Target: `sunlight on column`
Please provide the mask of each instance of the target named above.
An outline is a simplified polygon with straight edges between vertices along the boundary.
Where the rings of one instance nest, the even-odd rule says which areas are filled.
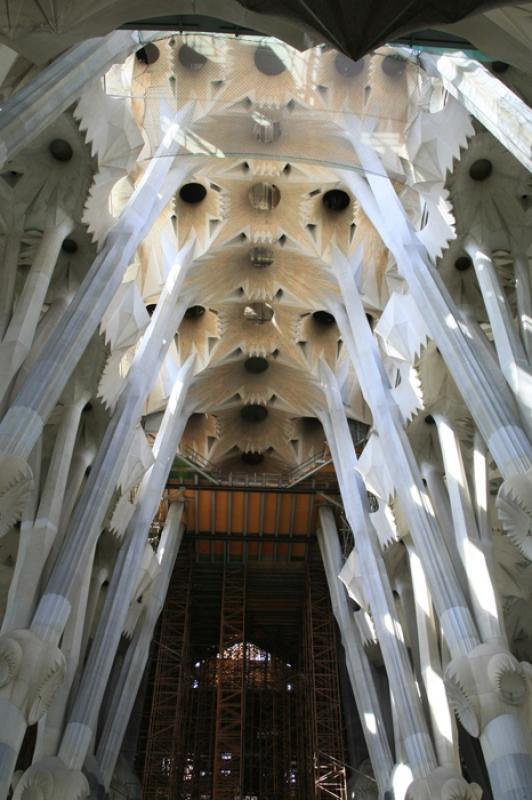
[[[364,724],[367,729],[371,734],[376,735],[377,731],[377,726],[376,719],[375,715],[371,712],[364,712]]]
[[[428,617],[430,613],[430,599],[422,565],[417,553],[413,552],[412,551],[410,559],[411,574],[414,587],[415,600],[416,604],[420,607],[426,617]]]
[[[465,568],[468,575],[474,576],[474,590],[480,607],[490,614],[493,618],[498,619],[497,606],[492,580],[487,566],[484,554],[479,547],[468,539],[465,543]]]
[[[405,799],[408,788],[413,781],[413,775],[409,766],[403,763],[399,763],[394,770],[392,777],[392,783],[394,800],[403,800]]]
[[[447,699],[444,683],[440,675],[429,665],[424,669],[427,694],[431,708],[433,718],[438,728],[439,733],[451,744],[453,740],[453,735],[452,722]]]
[[[462,465],[456,441],[455,433],[445,420],[440,419],[437,422],[441,445],[444,456],[446,474],[454,479],[462,489],[464,487]]]
[[[486,501],[487,499],[487,479],[485,459],[484,453],[480,451],[476,443],[474,447],[473,456],[473,468],[474,476],[475,496],[477,505],[480,510],[486,513],[487,509]]]

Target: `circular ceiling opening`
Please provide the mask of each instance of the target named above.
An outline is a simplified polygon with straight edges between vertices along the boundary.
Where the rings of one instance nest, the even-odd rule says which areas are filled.
[[[269,304],[262,302],[254,302],[245,306],[243,314],[245,319],[256,324],[262,324],[272,321],[274,314],[273,307]]]
[[[255,423],[262,422],[268,415],[268,410],[265,406],[257,404],[247,404],[242,407],[240,411],[241,418],[246,421]]]
[[[351,200],[348,194],[344,190],[336,189],[331,189],[324,194],[322,200],[324,207],[331,211],[338,212],[345,210],[350,204]]]
[[[197,319],[201,317],[205,314],[205,307],[199,305],[195,305],[190,307],[186,310],[185,315],[184,315],[186,319]]]
[[[149,316],[151,317],[155,311],[157,307],[157,304],[149,304],[146,306],[146,310]]]
[[[277,186],[273,184],[261,183],[257,183],[252,186],[248,193],[248,199],[250,204],[255,210],[262,211],[269,211],[277,207],[281,198],[281,193]]]
[[[508,63],[501,61],[493,61],[491,64],[491,68],[494,73],[498,74],[502,74],[506,73],[510,66]]]
[[[195,50],[187,44],[183,44],[179,50],[178,57],[180,64],[187,69],[191,71],[198,71],[202,69],[207,62],[207,58],[202,54]]]
[[[404,74],[406,66],[406,60],[402,57],[398,55],[388,55],[384,57],[382,64],[382,71],[389,77],[397,78]]]
[[[454,263],[455,268],[459,271],[466,271],[472,266],[472,262],[470,256],[465,255],[456,259]]]
[[[253,356],[248,358],[245,362],[244,365],[246,371],[252,374],[259,374],[265,372],[269,367],[269,363],[265,358]]]
[[[364,59],[360,59],[356,61],[352,60],[342,53],[337,53],[335,60],[335,67],[338,74],[344,77],[354,77],[360,74],[364,68]]]
[[[318,310],[312,314],[312,317],[315,322],[324,327],[329,327],[335,324],[335,317],[330,313],[324,310]]]
[[[486,180],[492,174],[493,168],[492,162],[487,159],[479,159],[471,165],[469,172],[470,177],[475,181],[480,182]]]
[[[160,53],[159,49],[154,43],[148,43],[145,45],[136,52],[136,57],[139,62],[145,65],[150,65],[155,63],[159,59]]]
[[[78,250],[78,245],[76,241],[68,237],[64,239],[64,240],[61,246],[62,251],[70,255],[75,254]]]
[[[251,466],[255,466],[263,462],[264,458],[263,454],[259,452],[245,452],[241,454],[241,458],[242,462],[246,464]]]
[[[51,155],[56,161],[63,162],[67,162],[71,160],[73,156],[73,150],[70,144],[63,139],[53,139],[49,146],[49,151]]]
[[[254,56],[255,65],[262,74],[269,76],[277,76],[284,72],[286,68],[284,63],[277,55],[271,47],[261,45],[256,48]]]
[[[255,247],[250,251],[249,256],[251,263],[258,268],[266,268],[272,265],[274,261],[274,253],[272,249],[265,247]]]
[[[205,199],[207,192],[206,188],[201,183],[192,182],[182,186],[179,192],[180,198],[185,202],[189,204],[197,204],[201,202]]]
[[[424,420],[427,425],[431,425],[432,426],[436,424],[433,416],[431,415],[427,415]]]

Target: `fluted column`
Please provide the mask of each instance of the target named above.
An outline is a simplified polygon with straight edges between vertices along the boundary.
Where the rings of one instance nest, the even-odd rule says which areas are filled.
[[[62,672],[65,668],[64,658],[57,647],[70,613],[73,594],[78,590],[84,565],[98,539],[109,504],[119,480],[147,397],[185,311],[185,302],[178,299],[185,272],[191,260],[190,245],[173,264],[155,313],[137,351],[114,413],[108,426],[92,469],[69,525],[68,531],[34,615],[30,630],[15,631],[11,638],[16,634],[28,639],[37,656],[56,659]],[[0,728],[0,775],[7,782],[0,786],[0,799],[4,797],[16,759],[16,754],[11,746],[4,767],[2,744],[4,733]],[[19,728],[23,723],[19,713],[31,696],[25,690],[17,695],[11,695],[13,681],[8,683],[0,692],[6,695],[6,712],[13,705],[13,714],[19,714]],[[41,707],[40,716],[46,710]],[[52,692],[47,700],[52,701]]]
[[[0,405],[4,405],[12,382],[31,348],[42,308],[55,267],[62,243],[74,227],[74,222],[59,211],[59,221],[54,221],[45,228],[36,255],[20,296],[17,300],[14,311],[0,346],[0,373],[2,377],[0,388]]]
[[[348,134],[366,175],[366,180],[353,171],[343,173],[345,182],[357,197],[364,211],[395,258],[400,272],[407,282],[411,293],[433,339],[438,347],[455,382],[503,476],[524,475],[532,465],[532,446],[521,425],[513,397],[509,389],[501,385],[494,374],[493,365],[484,352],[468,334],[467,327],[435,267],[430,263],[425,249],[420,243],[401,203],[377,154],[363,142],[362,133],[354,125]]]
[[[522,420],[529,437],[532,437],[532,376],[523,344],[516,334],[512,317],[492,259],[490,249],[478,242],[472,237],[467,237],[464,243],[465,249],[472,260],[490,323],[501,370],[514,394],[521,413]]]
[[[438,636],[429,589],[421,561],[417,555],[411,540],[407,539],[406,544],[409,559],[415,605],[415,617],[418,634],[419,655],[421,667],[421,675],[425,689],[430,715],[432,732],[439,763],[444,766],[460,769],[456,727],[447,699],[438,644]]]
[[[125,59],[129,53],[141,47],[143,41],[150,40],[151,36],[142,34],[137,31],[116,31],[105,37],[90,39],[68,50],[43,69],[23,87],[16,92],[3,104],[0,122],[0,167],[26,146],[77,99],[87,84],[103,75],[113,64]]]
[[[171,170],[176,145],[175,138],[180,127],[180,121],[188,117],[189,107],[184,107],[176,116],[166,133],[161,144],[121,216],[107,236],[104,246],[90,268],[68,309],[54,330],[27,378],[0,424],[0,463],[9,461],[9,457],[17,456],[27,458],[42,431],[44,425],[114,296],[137,248],[173,194],[188,169],[186,157],[175,170]]]
[[[397,48],[398,53],[407,56],[430,75],[440,79],[448,93],[457,100],[508,150],[530,171],[532,170],[532,111],[523,100],[493,74],[481,63],[462,52],[439,54],[413,52],[405,48]]]
[[[144,672],[156,623],[164,604],[169,583],[181,543],[184,529],[182,525],[177,524],[180,518],[177,504],[172,502],[157,552],[161,565],[150,591],[146,606],[137,626],[133,639],[127,652],[119,676],[117,686],[105,715],[105,719],[96,754],[98,764],[104,787],[108,791],[124,738],[125,733]]]
[[[125,539],[116,563],[87,661],[61,745],[59,754],[69,768],[81,769],[91,740],[95,732],[101,702],[137,582],[149,530],[167,480],[188,415],[183,413],[189,380],[196,359],[193,354],[181,369],[172,392],[154,448],[155,463],[141,483],[135,512],[126,532]]]
[[[415,778],[427,777],[436,769],[437,763],[432,743],[427,728],[404,640],[397,617],[394,600],[387,573],[376,543],[376,536],[369,515],[367,495],[362,479],[356,470],[356,456],[339,390],[332,372],[322,384],[329,409],[329,415],[323,414],[323,422],[339,481],[344,508],[352,531],[360,563],[362,588],[371,610],[392,693],[397,707],[397,716],[406,758]]]
[[[514,262],[514,274],[516,282],[516,293],[519,324],[521,339],[527,355],[529,365],[532,365],[532,291],[529,259],[526,252],[526,247],[522,250],[516,247],[513,253]]]
[[[363,309],[363,305],[354,280],[347,273],[346,264],[337,257],[334,263],[347,313],[339,307],[334,310],[365,399],[372,412],[375,426],[386,447],[390,470],[401,502],[401,506],[428,577],[436,608],[450,648],[454,653],[467,652],[479,643],[479,636],[436,519],[427,499],[419,468],[390,389],[389,382]]]
[[[493,579],[490,573],[480,540],[459,441],[451,421],[442,415],[434,414],[434,419],[436,423],[446,475],[446,482],[450,500],[454,534],[457,548],[464,567],[475,617],[483,642],[498,640],[503,646],[507,646],[503,620]]]
[[[69,614],[69,599],[78,579],[78,573],[84,557],[98,537],[110,502],[117,485],[148,395],[154,382],[185,311],[185,302],[179,299],[182,284],[192,259],[192,246],[187,244],[172,266],[155,312],[138,348],[132,365],[81,496],[78,502],[63,545],[59,553],[45,591],[42,596],[32,622],[32,630],[44,639],[58,641]]]
[[[383,723],[383,717],[369,662],[364,650],[354,618],[348,607],[346,593],[338,577],[342,567],[342,560],[334,516],[330,508],[323,505],[320,509],[320,526],[318,530],[318,539],[328,584],[334,614],[339,627],[346,656],[346,665],[375,778],[377,782],[380,798],[384,798],[385,792],[390,790],[392,773],[394,764],[388,739]]]
[[[22,523],[14,573],[9,590],[7,606],[1,629],[2,633],[14,629],[26,627],[30,624],[41,584],[42,572],[57,533],[73,453],[82,412],[89,397],[88,392],[81,391],[71,404],[65,405],[57,432],[51,459],[38,508],[33,519]]]

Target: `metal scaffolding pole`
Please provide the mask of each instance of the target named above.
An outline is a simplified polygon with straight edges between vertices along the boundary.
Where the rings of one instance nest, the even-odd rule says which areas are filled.
[[[307,681],[307,707],[309,711],[309,740],[313,745],[314,773],[314,787],[310,797],[346,800],[346,788],[345,757],[342,733],[342,718],[337,660],[336,633],[328,589],[319,553],[317,547],[310,547],[307,562],[307,595],[305,629],[305,669]]]
[[[213,800],[234,800],[242,797],[243,759],[243,737],[245,713],[245,660],[243,651],[245,635],[246,569],[241,565],[225,564],[223,582],[219,648],[217,666],[216,734],[214,758]]]
[[[182,737],[184,729],[182,722],[184,715],[183,701],[187,698],[186,681],[190,628],[191,574],[191,563],[189,555],[184,548],[179,554],[170,584],[161,622],[154,679],[143,775],[143,800],[165,800],[176,797],[176,787],[181,781],[183,766],[183,744]]]

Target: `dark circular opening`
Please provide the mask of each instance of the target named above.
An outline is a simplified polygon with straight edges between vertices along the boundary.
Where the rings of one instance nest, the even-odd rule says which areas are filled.
[[[338,189],[331,189],[324,194],[322,200],[324,206],[329,210],[337,212],[345,210],[349,206],[351,201],[349,196],[345,191]]]
[[[180,198],[185,202],[191,204],[197,204],[201,202],[205,199],[207,192],[206,188],[201,183],[192,182],[182,186],[179,192]]]
[[[255,466],[263,462],[264,458],[264,454],[257,452],[245,452],[241,454],[241,461],[248,465]]]
[[[469,170],[469,174],[472,179],[476,181],[483,181],[490,177],[493,170],[493,166],[491,161],[487,159],[479,159],[472,164]]]
[[[349,58],[342,53],[337,53],[335,60],[335,68],[339,75],[346,77],[354,77],[360,74],[364,68],[364,59],[360,59],[355,61]]]
[[[62,251],[70,255],[76,253],[78,250],[78,245],[76,241],[70,238],[66,238],[63,242],[61,246]]]
[[[257,404],[247,404],[242,407],[240,411],[241,417],[246,421],[256,423],[263,421],[268,415],[268,410],[265,406]]]
[[[493,61],[491,64],[491,68],[494,73],[499,74],[504,74],[508,70],[510,66],[508,63],[501,61]]]
[[[262,74],[270,76],[277,76],[284,72],[286,68],[284,63],[276,54],[271,47],[261,45],[256,48],[254,56],[255,65]]]
[[[73,156],[73,150],[70,144],[66,141],[62,139],[53,139],[49,146],[49,152],[55,160],[62,162],[67,162],[71,160]]]
[[[327,327],[331,326],[335,324],[335,320],[334,316],[330,313],[324,310],[320,310],[312,313],[313,320],[317,323],[322,326]]]
[[[465,255],[456,259],[454,264],[455,268],[459,271],[465,271],[471,267],[472,263],[470,256]]]
[[[197,319],[205,314],[205,307],[198,305],[190,307],[186,310],[184,317],[188,319]]]
[[[93,406],[91,402],[87,402],[84,407],[82,413],[88,413],[93,410]]]
[[[244,366],[246,371],[253,374],[259,374],[264,372],[268,369],[269,365],[268,361],[265,358],[253,356],[248,358],[245,362]]]
[[[433,416],[431,415],[427,415],[424,420],[427,425],[435,425],[435,421]]]
[[[92,469],[90,465],[86,468],[85,472],[85,476],[88,477],[90,474]]]
[[[187,69],[193,71],[199,71],[207,62],[207,58],[202,54],[198,52],[188,45],[187,44],[183,44],[180,49],[178,55],[179,62]]]
[[[406,66],[406,62],[403,57],[396,55],[388,55],[384,57],[382,64],[382,71],[389,77],[400,77],[404,73]]]
[[[157,304],[149,304],[146,306],[146,310],[151,318],[151,316],[152,316],[155,311],[157,307]]]
[[[272,249],[264,247],[255,247],[250,251],[249,256],[251,263],[258,268],[266,268],[272,265],[274,261],[274,253]]]
[[[148,43],[145,45],[136,52],[136,57],[139,62],[145,65],[150,65],[154,63],[159,59],[160,53],[159,49],[154,43]]]

